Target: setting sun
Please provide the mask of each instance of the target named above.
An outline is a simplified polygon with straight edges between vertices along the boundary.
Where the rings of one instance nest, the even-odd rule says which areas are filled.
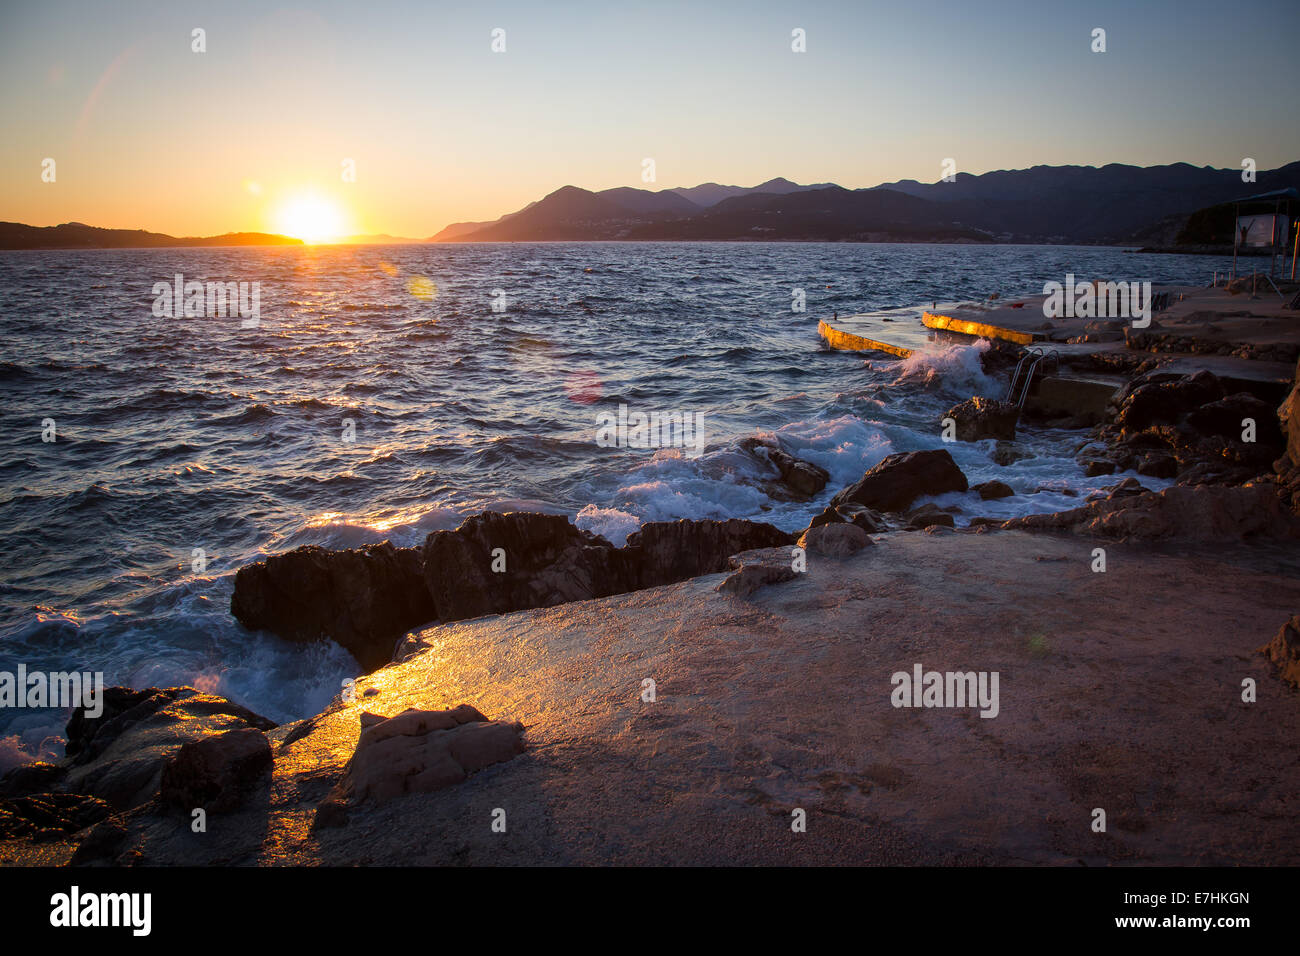
[[[343,214],[336,202],[316,194],[306,194],[293,197],[282,204],[275,218],[275,228],[280,233],[312,243],[330,242],[341,237],[345,231]]]

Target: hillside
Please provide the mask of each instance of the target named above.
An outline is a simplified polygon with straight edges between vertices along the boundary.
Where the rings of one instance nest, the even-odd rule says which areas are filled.
[[[302,240],[279,235],[259,233],[232,233],[211,237],[192,237],[180,238],[142,230],[106,229],[73,222],[50,227],[38,227],[12,222],[0,222],[0,249],[142,248],[271,245],[303,245]]]

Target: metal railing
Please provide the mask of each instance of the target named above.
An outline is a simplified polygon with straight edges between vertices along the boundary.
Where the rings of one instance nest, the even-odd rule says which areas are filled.
[[[1032,347],[1024,350],[1011,377],[1007,393],[1006,401],[1016,404],[1018,409],[1022,409],[1030,389],[1034,374],[1044,362],[1049,362],[1059,371],[1059,353],[1055,350],[1045,351],[1040,347]],[[1024,381],[1020,386],[1019,399],[1015,397],[1022,370],[1026,371]]]

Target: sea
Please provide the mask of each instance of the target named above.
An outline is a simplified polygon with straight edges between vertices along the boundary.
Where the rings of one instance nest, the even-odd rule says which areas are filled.
[[[1007,383],[981,371],[982,342],[939,343],[906,359],[829,350],[817,336],[818,319],[864,311],[1033,294],[1067,275],[1205,286],[1228,262],[1204,256],[1145,255],[1110,247],[800,243],[537,243],[37,251],[0,252],[0,672],[82,671],[131,687],[187,685],[226,696],[280,723],[317,713],[359,668],[331,642],[303,645],[244,629],[229,613],[234,573],[248,562],[308,543],[341,549],[386,539],[409,547],[483,509],[562,512],[621,546],[642,521],[745,517],[797,531],[839,490],[893,452],[947,446],[972,483],[998,478],[1017,494],[987,503],[970,493],[937,499],[962,509],[957,521],[1062,510],[1123,475],[1087,479],[1075,459],[1084,431],[1022,427],[1023,460],[997,465],[991,441],[943,445],[938,422],[948,407],[977,393],[1001,398]],[[67,710],[0,708],[0,768],[61,755]],[[700,416],[703,449],[621,447],[598,439],[598,420],[627,412]],[[234,316],[166,314],[159,288],[190,281],[258,283],[259,322]],[[741,440],[773,440],[832,475],[826,490],[813,501],[790,500]]]

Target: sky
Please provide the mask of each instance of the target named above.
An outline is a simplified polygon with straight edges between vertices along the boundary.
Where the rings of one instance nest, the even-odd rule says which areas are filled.
[[[185,235],[302,229],[426,237],[453,221],[494,219],[569,183],[594,190],[619,186],[657,189],[711,182],[749,186],[777,176],[856,188],[905,178],[936,182],[948,157],[969,174],[1037,165],[1177,162],[1238,168],[1247,156],[1265,170],[1300,158],[1296,97],[1300,87],[1300,3],[1290,0],[1143,2],[729,2],[575,3],[300,2],[296,3],[0,0],[0,219],[46,226],[68,221]],[[1105,30],[1106,52],[1092,52],[1096,27]],[[794,30],[804,30],[806,52],[792,50]],[[193,51],[195,28],[204,30],[205,52]],[[504,52],[493,51],[493,30],[504,30]],[[653,159],[655,182],[643,182],[644,160]],[[46,159],[54,159],[54,182],[43,181]],[[356,181],[343,179],[350,159]]]

